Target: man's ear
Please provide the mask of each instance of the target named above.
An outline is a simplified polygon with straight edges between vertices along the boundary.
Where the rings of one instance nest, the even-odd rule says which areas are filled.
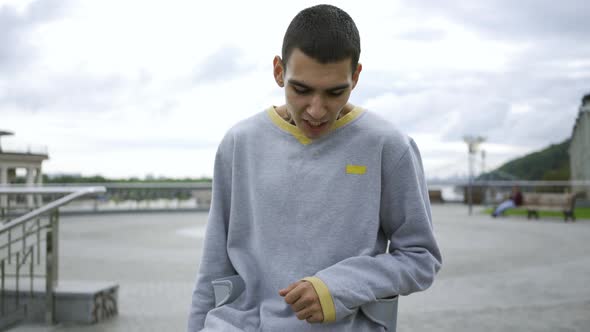
[[[362,70],[362,64],[360,63],[358,63],[356,69],[353,74],[352,77],[352,88],[353,90],[356,86],[358,82],[360,74]]]
[[[283,64],[281,59],[278,55],[274,57],[273,62],[273,74],[276,82],[280,87],[284,87],[284,71]]]

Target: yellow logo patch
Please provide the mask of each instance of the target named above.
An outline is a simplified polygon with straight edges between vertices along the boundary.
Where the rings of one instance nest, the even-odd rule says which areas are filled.
[[[367,173],[366,172],[366,166],[360,165],[346,165],[346,173],[349,174],[359,174],[359,175]]]

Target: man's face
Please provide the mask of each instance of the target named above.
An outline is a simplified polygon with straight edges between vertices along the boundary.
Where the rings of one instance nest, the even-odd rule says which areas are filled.
[[[285,87],[285,94],[287,111],[300,131],[310,139],[316,139],[328,133],[344,108],[347,104],[352,90],[356,85],[362,66],[359,64],[356,70],[352,72],[350,58],[331,63],[323,64],[308,56],[298,49],[294,49],[284,69],[279,57],[275,57],[275,78],[280,87]]]

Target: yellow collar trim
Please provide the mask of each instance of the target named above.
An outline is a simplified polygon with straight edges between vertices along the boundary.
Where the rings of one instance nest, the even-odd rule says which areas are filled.
[[[313,140],[309,138],[302,133],[298,127],[286,121],[278,114],[273,106],[272,106],[266,110],[272,122],[280,128],[294,136],[301,144],[306,145],[310,144]],[[329,131],[333,131],[344,126],[360,116],[364,111],[362,108],[355,106],[351,111],[339,119],[337,119]]]

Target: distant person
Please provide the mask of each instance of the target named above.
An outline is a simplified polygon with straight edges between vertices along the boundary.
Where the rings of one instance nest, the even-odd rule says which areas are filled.
[[[514,186],[512,189],[512,194],[511,192],[510,198],[504,201],[498,205],[492,214],[493,218],[503,214],[508,209],[517,207],[522,205],[523,199],[522,194],[518,186]]]
[[[235,125],[225,136],[219,146],[215,161],[212,201],[202,255],[194,289],[188,322],[188,331],[299,331],[385,331],[385,326],[365,315],[360,306],[385,303],[384,299],[420,291],[429,287],[441,265],[441,255],[434,236],[429,199],[419,150],[414,141],[382,118],[348,102],[352,91],[357,85],[362,68],[359,62],[360,40],[355,23],[347,13],[334,6],[318,5],[301,11],[290,23],[283,40],[282,57],[274,56],[273,73],[277,85],[285,91],[285,105],[273,106]],[[232,291],[223,305],[216,306],[213,282],[226,277],[243,281],[235,284],[240,293]]]

